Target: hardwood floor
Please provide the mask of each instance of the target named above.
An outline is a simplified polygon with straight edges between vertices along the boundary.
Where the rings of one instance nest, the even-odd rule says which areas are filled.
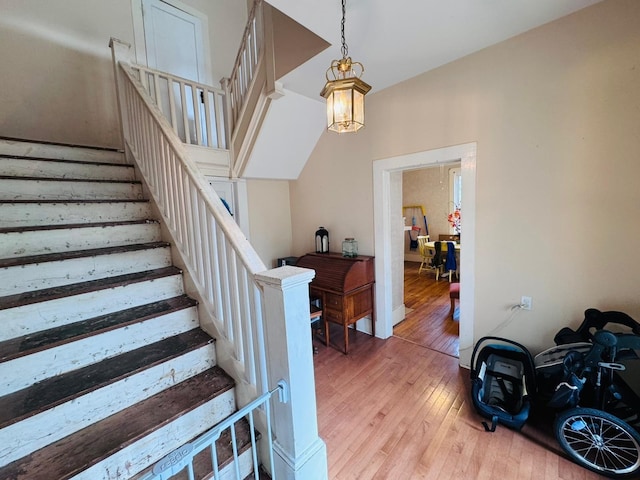
[[[405,319],[394,327],[393,331],[394,335],[421,346],[456,357],[459,353],[459,340],[458,307],[457,303],[453,321],[450,315],[449,283],[446,278],[436,282],[434,272],[423,272],[418,276],[419,262],[405,262],[404,279],[404,296],[405,306],[410,310]]]
[[[327,446],[329,462],[329,478],[333,480],[359,479],[363,480],[378,479],[402,480],[423,479],[498,479],[502,480],[539,479],[583,480],[601,478],[564,458],[557,444],[542,422],[529,421],[520,434],[500,425],[495,433],[485,432],[473,408],[469,395],[469,371],[459,368],[457,359],[397,337],[381,340],[362,333],[350,332],[351,349],[349,355],[319,344],[319,353],[314,355],[319,431]]]

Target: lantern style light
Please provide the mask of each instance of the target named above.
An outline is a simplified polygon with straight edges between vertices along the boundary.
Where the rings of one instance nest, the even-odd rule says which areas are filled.
[[[315,235],[316,253],[329,253],[329,233],[324,227],[320,226]]]
[[[365,70],[361,63],[352,61],[351,57],[348,57],[348,48],[346,44],[344,31],[346,7],[346,0],[342,0],[342,11],[341,34],[342,45],[341,50],[343,58],[339,60],[333,60],[326,72],[327,83],[319,94],[327,100],[327,129],[339,133],[356,132],[364,126],[364,97],[372,87],[360,79]]]

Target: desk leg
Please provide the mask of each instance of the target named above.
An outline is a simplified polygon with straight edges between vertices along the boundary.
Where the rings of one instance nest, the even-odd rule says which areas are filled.
[[[376,306],[375,301],[375,290],[374,285],[372,285],[371,290],[371,299],[372,297],[371,303],[372,307],[371,308],[371,319],[372,337],[376,338],[375,337],[375,329],[376,325],[375,320],[375,310]]]
[[[376,338],[375,337],[375,315],[374,311],[372,311],[371,315],[371,319],[372,337]]]
[[[343,323],[344,327],[344,353],[347,354],[348,354],[348,341],[349,343],[348,334],[349,326],[347,322],[345,322]],[[355,329],[355,323],[354,325],[354,331]]]
[[[330,340],[329,333],[330,329],[329,322],[326,318],[327,317],[323,316],[324,325],[325,329],[325,343],[328,348],[330,345]]]

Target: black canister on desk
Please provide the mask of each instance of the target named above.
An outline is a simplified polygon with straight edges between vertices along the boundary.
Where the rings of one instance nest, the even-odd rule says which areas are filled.
[[[317,231],[316,230],[315,237],[316,253],[329,253],[329,232],[323,227],[321,225]]]

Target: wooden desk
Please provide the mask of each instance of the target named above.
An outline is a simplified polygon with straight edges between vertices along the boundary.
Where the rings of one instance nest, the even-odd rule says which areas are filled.
[[[375,337],[374,298],[374,257],[361,255],[354,258],[347,258],[338,253],[332,253],[322,254],[310,253],[298,258],[297,266],[316,270],[316,275],[310,285],[310,295],[321,299],[327,346],[330,342],[329,331],[329,322],[342,325],[344,330],[344,354],[348,353],[348,327],[364,317],[370,316],[372,321],[372,333]]]

